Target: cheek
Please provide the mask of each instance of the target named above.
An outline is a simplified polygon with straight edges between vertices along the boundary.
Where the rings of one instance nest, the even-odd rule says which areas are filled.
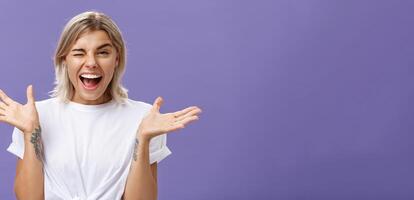
[[[101,65],[104,67],[103,70],[105,74],[107,81],[108,82],[110,82],[112,80],[115,70],[115,63],[114,61],[112,62],[108,62],[104,64],[106,65]]]
[[[79,66],[78,68],[80,61],[78,60],[73,58],[73,57],[68,56],[65,58],[66,62],[67,72],[70,80],[73,85],[75,85],[77,82],[78,76],[77,78],[77,73],[79,69]]]
[[[112,81],[114,74],[114,70],[109,71],[105,72],[106,76],[106,82],[108,83]]]
[[[77,76],[77,70],[73,67],[68,66],[68,74],[69,78],[72,83],[73,84],[75,85],[77,81],[78,77]]]

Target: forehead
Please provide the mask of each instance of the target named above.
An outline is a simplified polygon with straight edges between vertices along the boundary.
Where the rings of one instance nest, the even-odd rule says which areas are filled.
[[[98,47],[103,44],[110,43],[108,44],[112,44],[112,42],[106,32],[102,30],[98,30],[94,31],[88,31],[84,33],[81,34],[72,47],[73,48],[81,48],[79,47],[86,48],[94,48]]]

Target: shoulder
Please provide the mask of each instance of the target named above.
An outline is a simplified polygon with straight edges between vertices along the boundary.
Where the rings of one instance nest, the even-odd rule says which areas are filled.
[[[55,98],[48,98],[50,99],[40,100],[35,102],[36,107],[40,120],[40,121],[42,128],[58,119],[58,117],[56,117],[60,114],[59,109],[59,101]]]
[[[124,106],[135,109],[145,112],[148,112],[152,107],[152,105],[148,103],[141,101],[129,99],[126,99],[124,103]]]
[[[50,99],[40,100],[35,102],[36,108],[39,110],[48,109],[53,108],[53,106],[58,104],[59,103],[57,98],[48,98]]]
[[[124,102],[128,105],[137,107],[146,108],[144,109],[149,109],[153,106],[151,104],[141,101],[129,99],[128,99]]]

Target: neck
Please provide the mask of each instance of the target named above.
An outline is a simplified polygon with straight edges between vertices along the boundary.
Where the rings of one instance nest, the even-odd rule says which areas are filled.
[[[93,100],[91,100],[85,99],[77,95],[74,95],[71,99],[72,102],[78,103],[86,105],[97,105],[106,103],[110,101],[111,101],[112,97],[106,91],[102,96],[97,99]]]

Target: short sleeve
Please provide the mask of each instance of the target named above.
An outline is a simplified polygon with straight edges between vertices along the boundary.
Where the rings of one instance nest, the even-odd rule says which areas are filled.
[[[14,128],[12,136],[12,141],[7,150],[8,151],[21,159],[23,159],[24,151],[24,136],[22,132],[19,129],[15,128]]]
[[[165,134],[154,137],[154,138],[151,139],[149,148],[150,156],[150,164],[152,164],[155,162],[159,162],[171,154],[171,152],[167,146],[166,145],[167,135]]]

